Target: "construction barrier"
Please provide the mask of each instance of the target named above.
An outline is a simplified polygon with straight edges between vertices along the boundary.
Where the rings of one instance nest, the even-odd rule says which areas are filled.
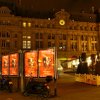
[[[80,82],[87,83],[88,84],[95,85],[99,86],[100,84],[100,76],[99,75],[85,74],[75,74],[75,81]]]

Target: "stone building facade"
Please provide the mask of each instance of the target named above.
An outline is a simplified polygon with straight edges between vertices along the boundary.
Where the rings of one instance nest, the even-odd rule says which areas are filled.
[[[26,17],[16,16],[12,14],[10,9],[6,7],[0,7],[0,56],[5,55],[10,53],[17,52],[20,50],[32,50],[43,49],[51,47],[56,47],[57,49],[58,58],[61,59],[63,58],[67,60],[68,59],[78,58],[81,53],[84,52],[88,55],[87,56],[91,55],[92,54],[96,54],[99,49],[99,43],[98,45],[100,30],[100,23],[97,23],[96,20],[96,15],[94,14],[86,14],[83,12],[80,14],[70,14],[62,8],[60,12],[55,13],[54,18],[41,19],[39,18],[30,18]]]

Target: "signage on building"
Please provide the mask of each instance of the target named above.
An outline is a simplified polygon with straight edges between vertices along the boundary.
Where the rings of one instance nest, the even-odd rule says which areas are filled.
[[[5,55],[7,56],[3,56],[2,59],[2,75],[9,75],[9,55]]]
[[[45,77],[49,75],[54,77],[54,69],[55,71],[54,66],[55,60],[54,62],[55,58],[55,54],[54,49],[48,49],[46,50],[39,50],[39,77]]]
[[[25,52],[25,62],[24,60],[25,64],[25,77],[37,77],[37,66],[38,68],[37,63],[37,51],[32,51],[30,52]]]
[[[19,62],[18,64],[19,60],[19,56],[18,53],[14,53],[16,54],[10,54],[10,73],[8,74],[13,75],[19,75]]]

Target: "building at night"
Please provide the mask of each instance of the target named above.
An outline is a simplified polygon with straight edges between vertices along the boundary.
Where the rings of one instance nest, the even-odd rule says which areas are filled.
[[[0,54],[1,56],[4,55],[11,53],[16,52],[20,50],[34,50],[52,47],[56,47],[58,56],[57,56],[60,61],[65,60],[70,60],[77,59],[82,52],[85,52],[87,56],[90,56],[92,54],[96,54],[99,49],[98,47],[98,43],[100,32],[100,24],[97,20],[97,15],[93,13],[90,14],[83,12],[77,14],[75,13],[71,14],[66,11],[63,9],[62,9],[58,12],[55,13],[53,18],[33,18],[18,16],[14,15],[10,9],[8,7],[4,6],[2,7],[0,7]]]

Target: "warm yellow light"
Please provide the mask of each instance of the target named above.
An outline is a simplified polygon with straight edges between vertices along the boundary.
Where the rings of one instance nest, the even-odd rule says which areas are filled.
[[[65,25],[65,22],[62,18],[59,22],[60,25]]]
[[[50,18],[47,19],[50,20]]]
[[[26,22],[23,22],[23,27],[26,27]]]
[[[88,57],[87,60],[88,66],[91,65],[92,62],[91,57]]]
[[[27,36],[27,39],[31,39],[31,36]]]
[[[31,27],[31,23],[29,21],[28,26],[29,27]]]

